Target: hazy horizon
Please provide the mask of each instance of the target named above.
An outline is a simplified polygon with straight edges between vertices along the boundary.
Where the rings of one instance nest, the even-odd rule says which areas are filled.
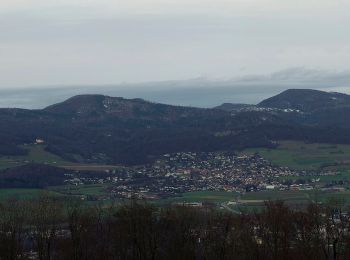
[[[94,93],[131,98],[142,98],[150,101],[178,105],[210,107],[226,102],[255,104],[266,98],[290,88],[309,88],[350,93],[350,37],[347,33],[350,19],[347,13],[350,3],[343,0],[284,0],[218,0],[214,2],[204,0],[133,0],[125,1],[99,0],[45,0],[2,0],[0,4],[0,28],[2,35],[0,42],[0,107],[41,108],[78,94]]]
[[[101,94],[129,98],[142,98],[149,101],[174,105],[192,106],[199,107],[212,107],[217,106],[223,103],[237,103],[256,104],[267,98],[277,94],[287,89],[295,88],[300,89],[315,89],[319,90],[340,92],[350,94],[350,72],[345,71],[341,72],[316,70],[310,70],[303,68],[293,68],[286,70],[277,72],[267,75],[250,75],[229,79],[215,79],[199,78],[187,80],[178,80],[151,82],[135,83],[93,85],[39,86],[26,87],[20,89],[16,88],[0,89],[0,107],[32,108],[33,109],[42,108],[52,104],[60,102],[75,95],[84,94]]]

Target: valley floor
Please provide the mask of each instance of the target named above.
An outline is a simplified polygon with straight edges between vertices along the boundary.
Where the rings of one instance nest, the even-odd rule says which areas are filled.
[[[158,205],[189,203],[200,203],[195,205],[200,205],[204,203],[226,210],[230,209],[236,212],[257,211],[263,208],[265,200],[282,200],[292,206],[303,207],[311,202],[315,203],[340,203],[345,209],[350,203],[350,145],[313,144],[291,141],[281,141],[276,149],[255,148],[242,151],[238,154],[228,153],[187,153],[167,154],[158,159],[153,165],[134,167],[127,167],[70,163],[55,155],[46,152],[43,145],[28,145],[29,152],[28,156],[6,157],[0,157],[0,168],[6,168],[26,164],[33,162],[62,167],[76,171],[91,171],[91,178],[68,178],[65,185],[50,187],[43,189],[0,189],[0,200],[5,200],[11,198],[30,199],[39,197],[43,193],[62,198],[73,196],[90,203],[105,203],[118,202],[134,198],[150,200]],[[94,177],[93,172],[102,172],[107,173],[106,178]]]

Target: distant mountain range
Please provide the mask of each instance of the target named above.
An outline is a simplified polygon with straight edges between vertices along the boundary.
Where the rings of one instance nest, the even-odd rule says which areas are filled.
[[[43,139],[47,150],[68,160],[89,163],[107,163],[131,165],[151,162],[161,154],[182,151],[202,151],[237,150],[249,147],[274,147],[278,140],[293,139],[311,142],[350,143],[350,95],[310,90],[292,89],[263,101],[256,106],[241,104],[227,104],[211,109],[175,106],[148,102],[141,99],[128,99],[98,95],[83,95],[75,96],[65,101],[40,110],[12,109],[0,109],[0,155],[22,155],[27,152],[22,145],[26,143],[33,143],[37,139]]]

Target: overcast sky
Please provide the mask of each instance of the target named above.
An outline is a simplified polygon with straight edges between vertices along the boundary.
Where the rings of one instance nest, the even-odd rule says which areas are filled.
[[[335,86],[347,90],[349,81],[343,79],[345,74],[349,80],[350,48],[350,1],[344,0],[138,0],[0,0],[0,88],[61,85],[88,85],[170,80],[181,80],[202,77],[213,79],[230,79],[256,75],[270,75],[268,79],[275,79],[276,75],[284,76],[284,80],[296,75],[295,70],[289,68],[297,68],[297,76],[307,71],[308,80],[320,80],[325,73],[331,87],[340,80],[342,84]],[[275,71],[284,71],[279,74]]]

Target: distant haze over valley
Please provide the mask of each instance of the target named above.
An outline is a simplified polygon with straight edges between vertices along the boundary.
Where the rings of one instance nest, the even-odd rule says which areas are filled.
[[[11,107],[36,109],[37,108],[43,108],[47,106],[64,100],[72,96],[80,94],[100,94],[130,98],[140,98],[154,102],[176,105],[200,107],[213,107],[225,103],[237,103],[256,104],[264,99],[277,94],[287,89],[316,89],[326,91],[332,91],[346,93],[350,93],[350,72],[345,71],[339,72],[316,70],[312,70],[301,68],[292,68],[286,70],[274,73],[270,75],[252,75],[231,79],[219,79],[213,80],[205,78],[199,78],[187,80],[160,81],[156,82],[138,83],[128,83],[100,85],[49,86],[14,88],[0,88],[0,107]]]

